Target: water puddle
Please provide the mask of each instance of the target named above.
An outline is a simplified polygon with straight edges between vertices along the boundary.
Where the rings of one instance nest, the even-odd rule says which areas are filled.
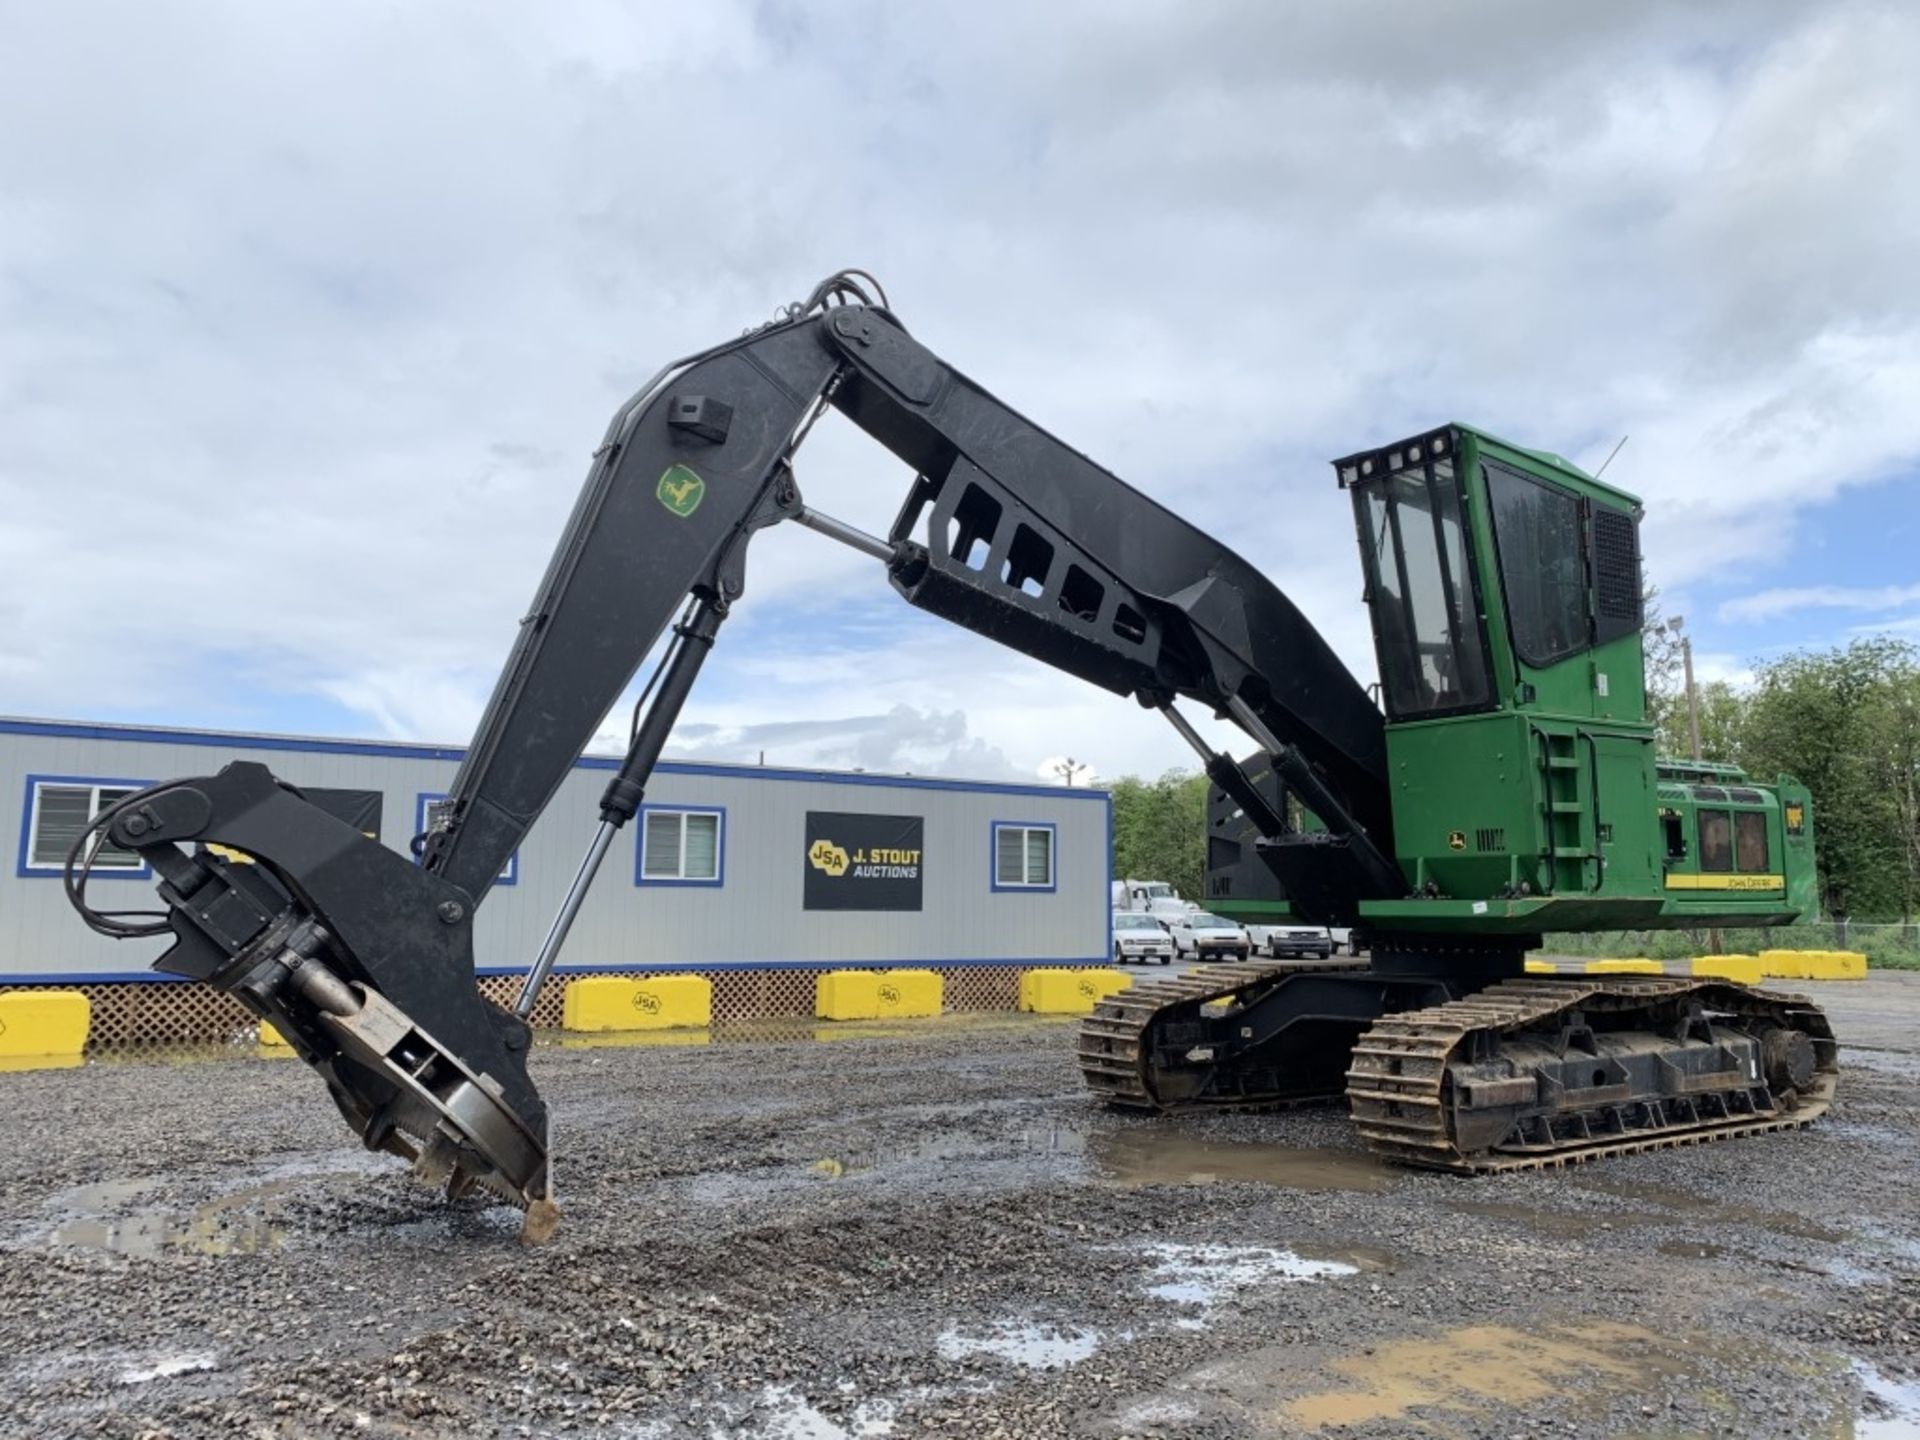
[[[1101,1338],[1098,1331],[1068,1331],[1027,1321],[1005,1320],[997,1322],[987,1334],[967,1335],[952,1327],[937,1336],[936,1346],[943,1359],[960,1360],[984,1353],[1023,1368],[1037,1370],[1063,1369],[1092,1357],[1099,1347]]]
[[[1528,1332],[1497,1325],[1460,1328],[1434,1337],[1388,1341],[1362,1354],[1344,1356],[1329,1365],[1341,1384],[1287,1401],[1283,1413],[1294,1426],[1306,1429],[1406,1420],[1416,1412],[1484,1413],[1493,1407],[1537,1404],[1581,1387],[1619,1392],[1642,1389],[1661,1376],[1689,1369],[1705,1352],[1677,1357],[1671,1343],[1638,1326],[1609,1322],[1587,1322]]]
[[[1309,1258],[1289,1249],[1215,1244],[1195,1245],[1160,1243],[1144,1248],[1153,1265],[1146,1294],[1171,1304],[1209,1308],[1250,1287],[1271,1282],[1291,1283],[1358,1274],[1361,1266],[1347,1261]]]
[[[121,1385],[137,1385],[187,1374],[213,1370],[217,1366],[214,1357],[204,1354],[185,1354],[161,1358],[142,1366],[126,1368],[116,1378]]]
[[[280,1247],[286,1235],[278,1214],[287,1200],[320,1189],[353,1183],[363,1178],[373,1160],[355,1151],[344,1167],[318,1168],[306,1163],[271,1171],[261,1182],[238,1188],[189,1209],[165,1208],[149,1202],[167,1182],[160,1178],[106,1180],[75,1187],[54,1198],[51,1205],[60,1217],[45,1242],[52,1247],[76,1247],[146,1258],[182,1253],[212,1256],[255,1254]]]
[[[1249,1182],[1311,1192],[1370,1192],[1385,1189],[1392,1174],[1382,1162],[1361,1153],[1287,1147],[1262,1143],[1228,1142],[1200,1139],[1167,1128],[1095,1135],[1087,1142],[1088,1153],[1107,1178],[1125,1187]]]
[[[808,1402],[793,1386],[769,1386],[762,1393],[759,1406],[769,1414],[764,1433],[771,1440],[861,1440],[865,1437],[887,1437],[894,1432],[893,1406],[886,1401],[868,1401],[857,1405],[844,1423],[837,1421]]]
[[[961,1163],[974,1170],[993,1163],[1044,1163],[1063,1159],[1076,1165],[1089,1148],[1087,1138],[1078,1131],[1053,1126],[1045,1128],[1029,1128],[982,1135],[951,1134],[908,1145],[852,1145],[826,1156],[803,1162],[807,1174],[833,1180],[854,1178],[873,1171],[930,1163],[946,1165]]]
[[[708,1029],[678,1029],[564,1035],[551,1042],[564,1050],[586,1050],[707,1046],[713,1039]]]
[[[1898,1380],[1885,1376],[1866,1362],[1855,1361],[1851,1369],[1862,1390],[1863,1398],[1860,1413],[1854,1418],[1851,1434],[1855,1440],[1920,1440],[1920,1381]]]
[[[1672,1224],[1676,1213],[1714,1225],[1745,1225],[1790,1237],[1828,1243],[1841,1243],[1850,1237],[1800,1215],[1718,1200],[1675,1188],[1641,1185],[1615,1180],[1585,1180],[1585,1185],[1595,1191],[1649,1207],[1615,1211],[1577,1212],[1550,1210],[1520,1202],[1455,1199],[1446,1202],[1456,1212],[1498,1220],[1523,1222],[1546,1236],[1567,1239],[1591,1239],[1597,1232],[1639,1226]]]
[[[1660,1218],[1653,1212],[1637,1212],[1605,1215],[1571,1213],[1545,1210],[1519,1203],[1466,1200],[1447,1200],[1448,1207],[1460,1213],[1496,1220],[1524,1223],[1550,1237],[1564,1239],[1586,1239],[1600,1228],[1653,1222]]]
[[[717,1021],[708,1027],[670,1030],[652,1030],[582,1034],[545,1029],[536,1037],[539,1046],[563,1049],[614,1049],[683,1046],[812,1043],[925,1036],[930,1033],[974,1032],[1042,1027],[1069,1021],[1073,1018],[990,1012],[967,1012],[906,1020],[824,1022],[809,1016],[755,1017]]]
[[[1729,1202],[1677,1188],[1646,1185],[1617,1180],[1595,1179],[1586,1182],[1592,1189],[1631,1200],[1653,1204],[1669,1211],[1709,1216],[1717,1223],[1743,1224],[1791,1237],[1828,1243],[1841,1243],[1850,1237],[1799,1214],[1769,1210],[1737,1202]]]

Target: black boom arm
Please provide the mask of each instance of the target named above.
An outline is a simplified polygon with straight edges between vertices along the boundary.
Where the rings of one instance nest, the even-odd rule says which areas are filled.
[[[603,803],[602,820],[617,825],[631,817],[687,683],[744,582],[745,547],[756,529],[792,517],[843,537],[860,533],[808,514],[793,474],[793,454],[820,407],[831,404],[910,466],[916,478],[883,549],[892,584],[909,602],[1110,690],[1159,707],[1185,696],[1241,720],[1274,756],[1287,785],[1327,824],[1334,844],[1308,847],[1321,870],[1335,851],[1340,896],[1397,895],[1381,714],[1300,610],[1245,560],[1030,422],[913,340],[884,308],[852,303],[812,311],[671,367],[616,414],[434,832],[425,837],[426,867],[477,898],[484,893],[555,791],[646,654],[690,597],[696,616],[666,673],[680,693],[660,693],[624,770]],[[1211,756],[1216,781],[1235,789],[1234,766]],[[1269,833],[1283,821],[1247,786]]]
[[[669,366],[616,413],[454,783],[411,864],[325,814],[256,765],[136,793],[100,816],[69,859],[69,895],[92,927],[121,938],[170,933],[175,942],[158,967],[214,984],[275,1024],[326,1078],[343,1113],[370,1145],[395,1151],[458,1192],[478,1182],[539,1212],[548,1190],[545,1113],[526,1073],[527,1017],[612,836],[634,815],[671,728],[744,581],[746,547],[757,530],[791,518],[876,556],[908,602],[1108,689],[1164,710],[1262,837],[1260,853],[1302,912],[1324,922],[1349,916],[1357,899],[1405,893],[1393,853],[1382,716],[1316,631],[1284,595],[1240,557],[1040,429],[918,344],[849,273],[830,279],[778,322]],[[602,796],[600,827],[510,1015],[470,989],[472,913],[668,625],[675,635],[639,706],[627,759]],[[806,509],[793,470],[794,451],[830,405],[911,467],[913,485],[885,540]],[[100,843],[111,841],[153,863],[168,910],[153,923],[129,923],[87,906],[84,882]],[[1234,719],[1271,758],[1274,775],[1325,827],[1294,831],[1272,793],[1204,744],[1173,706],[1182,697]]]

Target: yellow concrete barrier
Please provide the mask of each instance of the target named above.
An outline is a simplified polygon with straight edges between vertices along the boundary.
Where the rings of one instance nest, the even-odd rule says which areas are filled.
[[[875,971],[828,971],[816,980],[816,1018],[835,1020],[856,1020],[877,1018],[879,1014],[879,976]]]
[[[263,1048],[278,1050],[282,1049],[291,1050],[291,1044],[277,1029],[272,1023],[264,1020],[259,1023],[258,1042]]]
[[[604,976],[582,977],[568,982],[563,1001],[563,1029],[578,1032],[615,1032],[707,1027],[711,1019],[711,982],[701,975],[680,975],[636,979]]]
[[[1770,949],[1760,952],[1759,958],[1764,972],[1769,978],[1782,979],[1815,979],[1816,960],[1825,952],[1806,950]]]
[[[1021,977],[1019,996],[1019,1010],[1037,1013],[1090,1014],[1100,1000],[1131,987],[1133,977],[1110,971],[1040,968],[1024,972]]]
[[[1664,974],[1661,962],[1643,958],[1609,958],[1588,961],[1582,968],[1585,974]]]
[[[1526,974],[1543,975],[1554,975],[1558,973],[1558,967],[1551,962],[1540,959],[1529,958],[1524,961],[1524,970]]]
[[[876,1018],[932,1017],[941,1014],[943,1002],[943,978],[932,970],[912,969],[894,969],[876,975]]]
[[[1826,953],[1834,971],[1830,978],[1848,980],[1865,980],[1868,968],[1868,958],[1864,953],[1835,951]]]
[[[18,1073],[32,1071],[80,1068],[85,1064],[85,1056],[79,1053],[53,1055],[0,1055],[0,1073]]]
[[[1866,955],[1855,952],[1821,951],[1802,952],[1802,978],[1827,981],[1864,979],[1867,971]]]
[[[1741,984],[1756,985],[1767,977],[1761,958],[1756,955],[1738,953],[1695,957],[1690,964],[1690,972],[1693,977],[1719,979]]]
[[[90,1002],[84,993],[72,990],[36,989],[0,993],[0,1057],[78,1056],[84,1050],[90,1027]]]

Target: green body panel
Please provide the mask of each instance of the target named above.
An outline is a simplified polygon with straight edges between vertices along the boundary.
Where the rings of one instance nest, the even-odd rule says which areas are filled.
[[[1725,918],[1730,910],[1743,916],[1781,914],[1788,923],[1816,908],[1812,816],[1808,791],[1787,775],[1771,786],[1754,785],[1732,767],[1719,767],[1695,783],[1663,778],[1658,790],[1664,892],[1663,925],[1696,925]],[[1742,918],[1745,924],[1777,922]],[[1676,768],[1663,763],[1663,774]]]
[[[1811,816],[1804,789],[1785,778],[1776,787],[1753,786],[1729,766],[1656,764],[1654,729],[1647,723],[1637,544],[1638,500],[1553,456],[1458,425],[1337,463],[1342,485],[1352,489],[1386,705],[1395,852],[1414,898],[1359,903],[1360,921],[1376,930],[1498,937],[1573,930],[1788,923],[1814,905]],[[1703,870],[1698,810],[1748,814],[1724,824],[1744,837],[1746,872]],[[1286,913],[1284,901],[1218,901],[1215,909],[1252,920]],[[1703,804],[1693,793],[1736,777],[1743,800]]]

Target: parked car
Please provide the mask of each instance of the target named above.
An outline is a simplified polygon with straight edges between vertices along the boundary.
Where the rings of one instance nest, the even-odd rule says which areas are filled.
[[[1192,956],[1200,960],[1249,959],[1253,948],[1248,932],[1238,924],[1203,911],[1196,910],[1167,920],[1167,925],[1174,943],[1176,956]]]
[[[1250,927],[1250,937],[1255,948],[1273,958],[1328,958],[1334,951],[1336,945],[1328,928],[1299,924],[1281,924]]]
[[[1152,915],[1130,912],[1114,912],[1112,919],[1115,963],[1153,963],[1170,964],[1174,956],[1174,942],[1164,926]]]

